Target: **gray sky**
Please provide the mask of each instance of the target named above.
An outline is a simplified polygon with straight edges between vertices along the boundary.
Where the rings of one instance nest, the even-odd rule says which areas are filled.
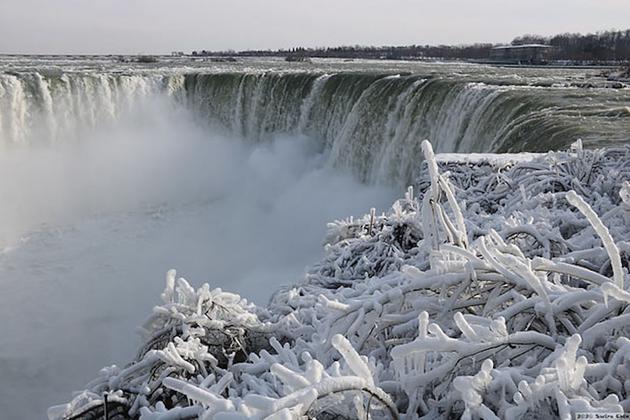
[[[190,51],[194,49],[271,49],[301,46],[436,44],[440,43],[505,42],[518,35],[533,33],[547,35],[564,32],[593,32],[598,30],[630,28],[630,0],[624,0],[391,0],[222,0],[0,0],[0,53],[167,53],[173,50]]]

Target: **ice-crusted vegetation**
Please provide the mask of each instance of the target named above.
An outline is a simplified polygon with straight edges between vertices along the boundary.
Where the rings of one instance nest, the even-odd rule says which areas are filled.
[[[139,418],[149,420],[200,418],[234,419],[355,418],[571,419],[576,412],[630,412],[630,241],[630,148],[585,150],[578,144],[569,152],[551,153],[520,162],[482,159],[471,161],[437,161],[428,142],[423,142],[425,174],[388,213],[330,223],[325,258],[311,268],[302,282],[278,291],[267,307],[258,307],[233,294],[204,285],[197,290],[170,271],[162,300],[144,326],[145,342],[134,361],[124,368],[108,367],[68,404],[49,409],[51,419],[92,419],[103,415],[105,395],[109,418]]]

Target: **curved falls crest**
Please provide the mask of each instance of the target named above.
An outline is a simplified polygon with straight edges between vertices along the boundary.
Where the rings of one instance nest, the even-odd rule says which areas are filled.
[[[421,159],[420,141],[430,138],[438,152],[505,152],[538,151],[565,147],[579,137],[586,143],[627,141],[619,124],[630,126],[630,108],[604,102],[594,105],[580,103],[580,90],[496,84],[434,76],[356,73],[265,72],[240,73],[205,73],[166,75],[130,75],[110,73],[69,73],[49,75],[37,73],[0,73],[0,143],[7,147],[68,141],[79,137],[82,130],[107,125],[139,106],[145,105],[157,96],[166,97],[176,106],[184,105],[198,120],[212,128],[256,143],[267,141],[275,135],[302,135],[315,139],[334,165],[351,169],[362,181],[406,184],[415,178],[416,162]]]

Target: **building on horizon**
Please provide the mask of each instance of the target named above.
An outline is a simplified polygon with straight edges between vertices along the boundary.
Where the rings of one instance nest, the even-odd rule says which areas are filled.
[[[495,47],[490,50],[490,59],[494,61],[517,64],[543,64],[547,62],[549,54],[553,47],[549,45],[539,44],[524,44],[522,45],[504,45]]]

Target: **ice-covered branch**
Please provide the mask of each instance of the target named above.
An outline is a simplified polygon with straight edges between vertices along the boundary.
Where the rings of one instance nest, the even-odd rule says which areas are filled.
[[[156,420],[192,418],[376,418],[482,418],[486,419],[571,418],[578,412],[620,412],[630,410],[630,311],[626,277],[630,266],[630,149],[582,150],[577,153],[551,153],[521,162],[498,159],[460,162],[436,157],[428,141],[422,144],[428,171],[388,212],[330,223],[324,258],[310,269],[302,281],[278,291],[266,308],[256,307],[237,296],[205,285],[195,288],[169,271],[162,300],[144,326],[145,342],[134,361],[124,368],[108,367],[69,404],[50,408],[50,417],[58,420],[103,413],[105,392],[114,408],[129,417]]]

